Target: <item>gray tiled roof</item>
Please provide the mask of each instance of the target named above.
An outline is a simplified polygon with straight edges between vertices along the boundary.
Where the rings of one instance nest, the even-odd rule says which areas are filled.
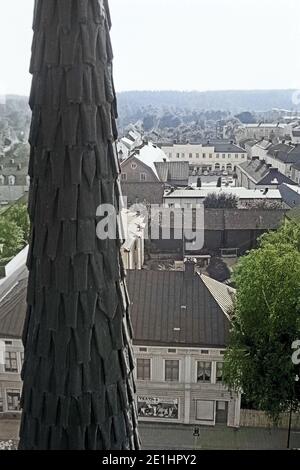
[[[162,182],[183,181],[188,182],[189,174],[189,162],[155,162],[155,166],[159,177]]]
[[[225,314],[225,307],[228,303],[221,302],[219,293],[228,288],[215,281],[201,277],[197,274],[186,280],[184,272],[168,271],[142,271],[128,271],[127,276],[128,288],[131,301],[131,314],[134,330],[134,343],[148,345],[169,345],[225,347],[228,340],[229,322]],[[27,274],[24,270],[19,278],[6,288],[7,295],[0,302],[0,338],[21,338],[26,314],[26,300]],[[182,328],[180,332],[173,331],[178,327]]]
[[[251,179],[257,184],[270,185],[275,178],[278,182],[278,184],[285,183],[283,182],[293,184],[292,180],[291,180],[283,174],[276,168],[270,168],[266,162],[262,160],[255,159],[250,161],[245,162],[238,165],[238,168]]]
[[[13,285],[8,285],[4,293],[1,294],[0,299],[0,338],[14,338],[21,339],[25,318],[27,305],[26,304],[27,282],[28,284],[27,274],[24,270],[19,278],[13,282]]]
[[[144,345],[211,347],[225,347],[228,343],[229,321],[217,301],[198,274],[186,279],[184,272],[168,271],[128,271],[128,287],[132,304],[131,309],[131,314],[134,332],[135,344]],[[174,328],[180,328],[180,331],[175,331]]]

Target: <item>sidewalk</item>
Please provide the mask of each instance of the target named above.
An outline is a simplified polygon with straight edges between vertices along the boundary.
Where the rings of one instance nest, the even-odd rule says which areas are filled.
[[[178,450],[192,450],[199,449],[214,450],[218,449],[223,450],[249,450],[286,449],[288,432],[284,429],[244,428],[240,428],[237,430],[220,425],[213,427],[200,427],[200,438],[194,439],[193,434],[194,426],[173,425],[144,423],[140,423],[140,432],[144,449],[153,450],[167,449]],[[292,431],[290,445],[291,448],[300,448],[300,431]]]

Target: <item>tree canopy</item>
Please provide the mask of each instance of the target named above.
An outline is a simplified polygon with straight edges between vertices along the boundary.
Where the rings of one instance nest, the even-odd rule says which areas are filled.
[[[22,229],[23,233],[23,237],[25,242],[28,243],[29,239],[30,225],[30,223],[26,204],[22,203],[18,204],[16,204],[11,207],[5,214],[6,219],[9,221],[14,222]]]
[[[233,194],[220,193],[220,194],[213,193],[208,195],[205,199],[204,203],[204,207],[208,209],[209,208],[223,209],[228,208],[237,208],[238,204],[238,198]]]
[[[7,259],[11,258],[17,254],[21,250],[24,245],[23,232],[21,228],[14,222],[10,221],[3,217],[0,217],[0,241],[1,249],[0,258]]]
[[[291,357],[293,352],[291,348],[293,342],[300,338],[300,224],[289,222],[276,232],[264,235],[261,239],[259,248],[251,252],[241,260],[234,274],[234,280],[237,290],[235,306],[233,313],[229,347],[225,356],[224,380],[231,389],[242,390],[246,398],[254,403],[257,408],[266,412],[276,423],[281,412],[299,408],[300,390],[300,384],[295,380],[300,370],[293,364]]]

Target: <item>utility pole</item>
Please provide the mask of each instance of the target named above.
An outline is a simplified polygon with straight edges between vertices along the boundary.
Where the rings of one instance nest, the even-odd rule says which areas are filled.
[[[112,75],[112,51],[109,32],[111,26],[108,0],[35,0],[33,29],[34,33],[30,71],[33,75],[30,103],[32,114],[30,141],[31,149],[29,171],[31,182],[29,201],[31,236],[28,263],[29,274],[27,315],[23,336],[25,358],[22,376],[24,383],[22,401],[22,417],[19,449],[24,450],[111,450],[138,449],[140,445],[138,433],[133,374],[132,331],[129,314],[129,301],[121,259],[119,239],[101,239],[95,234],[99,220],[95,213],[101,204],[114,205],[117,214],[120,193],[118,160],[115,143],[117,133],[115,120],[117,116],[116,98]]]

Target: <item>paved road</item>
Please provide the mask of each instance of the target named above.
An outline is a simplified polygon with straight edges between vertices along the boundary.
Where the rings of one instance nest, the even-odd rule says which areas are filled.
[[[241,428],[236,430],[219,425],[215,427],[200,427],[200,437],[196,442],[193,433],[194,427],[190,426],[140,423],[140,431],[144,449],[158,450],[162,449],[183,450],[203,449],[212,450],[220,449],[225,450],[248,450],[281,449],[285,449],[287,444],[287,430],[281,429],[274,429],[270,430],[261,428]],[[293,431],[291,437],[291,448],[300,448],[300,432]]]
[[[221,425],[214,427],[200,427],[200,437],[196,442],[193,436],[193,426],[174,425],[164,424],[140,423],[140,432],[144,450],[189,450],[202,449],[213,450],[217,449],[228,450],[242,450],[285,449],[287,441],[287,430],[280,429],[242,428],[235,430]],[[15,420],[0,420],[0,440],[18,440],[18,435],[19,421]],[[291,437],[291,448],[300,448],[300,432],[293,431]]]

